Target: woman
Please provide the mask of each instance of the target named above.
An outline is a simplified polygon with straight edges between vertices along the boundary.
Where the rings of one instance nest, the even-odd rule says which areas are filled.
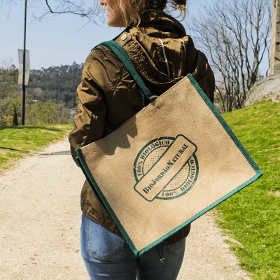
[[[213,103],[214,92],[214,77],[206,58],[202,53],[195,49],[191,38],[187,36],[183,27],[177,20],[163,12],[168,0],[101,0],[101,4],[108,10],[108,25],[112,27],[126,27],[124,31],[115,39],[125,50],[149,89],[155,95],[160,95],[190,72],[194,77]],[[190,224],[138,258],[135,257],[116,225],[103,207],[86,180],[83,187],[81,195],[82,222],[81,231],[81,252],[91,279],[135,280],[137,275],[137,280],[172,280],[177,278],[183,259],[185,247],[185,238],[190,230]],[[77,91],[79,101],[78,110],[74,119],[75,127],[69,136],[73,158],[76,158],[75,149],[84,146],[105,136],[119,126],[149,103],[147,99],[143,101],[135,82],[116,56],[106,46],[98,46],[92,50],[84,65],[82,81]],[[186,8],[186,0],[172,0],[172,5],[184,12]]]

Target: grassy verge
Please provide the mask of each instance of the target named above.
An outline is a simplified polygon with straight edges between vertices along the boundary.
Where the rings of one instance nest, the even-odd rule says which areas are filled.
[[[231,237],[232,237],[244,246],[227,241],[232,244],[232,249],[239,258],[241,267],[249,272],[253,274],[252,278],[257,280],[280,279],[280,103],[273,103],[270,101],[263,101],[246,108],[222,115],[223,117],[260,168],[264,172],[264,176],[220,205],[216,207],[217,219],[219,226]]]
[[[69,124],[63,125],[34,125],[28,126],[8,127],[0,127],[0,170],[4,170],[11,166],[17,159],[22,158],[27,155],[32,151],[37,151],[48,144],[53,142],[58,141],[63,138],[73,129],[73,125]]]

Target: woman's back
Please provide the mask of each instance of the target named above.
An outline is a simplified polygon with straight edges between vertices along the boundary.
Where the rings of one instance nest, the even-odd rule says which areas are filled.
[[[160,95],[189,73],[191,73],[212,102],[215,84],[213,73],[204,54],[195,49],[192,39],[186,35],[184,28],[178,21],[161,10],[149,9],[141,13],[140,21],[131,24],[115,39],[126,51],[138,72],[153,95]],[[106,46],[98,46],[91,51],[84,66],[82,80],[77,91],[79,101],[78,110],[74,119],[75,127],[69,136],[73,158],[76,158],[75,149],[79,148],[103,137],[118,127],[144,107],[149,101],[143,98],[134,80],[117,57]],[[141,260],[130,254],[130,249],[123,245],[117,246],[117,244],[124,244],[118,228],[104,208],[86,180],[81,195],[81,208],[83,212],[82,237],[82,252],[89,274],[95,279],[99,279],[99,275],[106,275],[107,279],[135,279],[133,272],[131,278],[126,275],[126,269],[130,265],[117,266],[123,262],[128,263],[127,256],[121,255],[126,249],[130,257],[129,262],[134,264],[137,271],[139,280],[144,279],[175,279],[180,268],[184,252],[184,239],[190,231],[190,225],[177,232],[162,243],[162,255],[164,246],[169,253],[163,267],[157,268],[157,262],[154,258],[158,253],[161,260],[165,259],[155,249],[148,251]],[[118,16],[119,10],[111,7],[118,1],[112,0],[111,4],[103,0],[109,12],[107,23],[112,26],[121,26],[122,18]],[[116,274],[101,270],[107,266],[122,270]],[[121,257],[118,261],[111,255],[115,253]],[[125,275],[121,278],[117,278],[116,275]],[[147,2],[156,4],[156,0]],[[101,251],[108,252],[102,256]],[[138,273],[145,271],[142,276]],[[116,267],[112,266],[116,262]]]

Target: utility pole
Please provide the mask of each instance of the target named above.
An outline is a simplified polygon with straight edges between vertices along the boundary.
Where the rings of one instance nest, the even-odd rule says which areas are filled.
[[[24,26],[24,41],[23,58],[23,71],[22,88],[22,92],[21,109],[21,125],[24,125],[25,123],[25,73],[26,55],[26,28],[27,10],[27,0],[25,0],[25,9]]]

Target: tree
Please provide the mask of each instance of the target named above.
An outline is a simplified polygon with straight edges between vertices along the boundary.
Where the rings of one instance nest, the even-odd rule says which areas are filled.
[[[10,93],[15,91],[16,89],[17,91],[18,86],[16,82],[18,75],[18,71],[15,66],[16,65],[12,65],[8,67],[4,66],[0,67],[0,99],[2,99],[8,96]]]
[[[208,57],[216,75],[217,84],[223,87],[226,93],[225,96],[218,91],[224,105],[224,111],[230,111],[236,108],[241,108],[242,104],[242,98],[246,98],[247,91],[251,88],[258,79],[259,73],[259,66],[266,52],[269,51],[270,45],[271,6],[271,1],[265,0],[234,0],[230,1],[216,0],[211,7],[204,7],[203,16],[193,19],[193,25],[192,29],[201,48]]]
[[[15,104],[14,106],[13,121],[13,126],[18,126],[18,121],[16,109]]]
[[[20,112],[21,110],[21,94],[19,90],[14,90],[16,91],[10,92],[8,96],[2,99],[0,99],[0,126],[4,126],[13,125],[13,119],[14,111]],[[27,107],[32,101],[32,96],[28,94],[26,95],[26,99]]]
[[[18,69],[16,69],[15,65],[11,65],[11,60],[9,61],[1,60],[0,75],[0,125],[8,125],[12,124],[15,107],[19,108],[20,104],[20,99],[19,86],[17,85],[18,73]]]
[[[100,19],[101,11],[102,9],[98,1],[91,1],[79,0],[75,1],[61,0],[44,0],[45,6],[42,11],[38,12],[38,11],[33,14],[34,19],[41,20],[47,16],[51,14],[72,14],[80,16],[87,19],[90,22],[96,23],[96,18]],[[0,0],[0,10],[2,10],[4,6],[7,7],[8,12],[13,4],[17,4],[25,0]],[[37,2],[40,1],[32,0],[30,2],[32,6],[36,10]]]

